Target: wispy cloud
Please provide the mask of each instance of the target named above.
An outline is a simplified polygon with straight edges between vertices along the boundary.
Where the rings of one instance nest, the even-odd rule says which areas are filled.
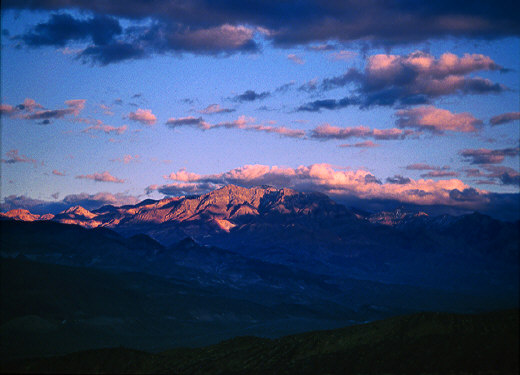
[[[6,158],[1,160],[4,163],[9,164],[26,163],[30,163],[36,166],[37,162],[36,160],[19,153],[19,150],[15,149],[13,149],[5,153]]]
[[[323,140],[357,138],[372,138],[378,140],[391,140],[404,139],[415,134],[415,132],[411,130],[404,130],[395,128],[387,129],[372,129],[366,126],[346,127],[339,127],[328,124],[322,124],[310,131],[310,137],[313,138]]]
[[[510,113],[506,113],[495,116],[490,119],[490,124],[493,125],[499,125],[513,122],[519,120],[520,120],[520,112],[508,112]]]
[[[235,112],[235,109],[229,108],[224,108],[222,107],[218,104],[212,104],[199,111],[199,113],[204,114],[213,114],[228,113]]]
[[[460,154],[464,159],[472,164],[498,164],[504,161],[505,157],[514,157],[518,156],[520,152],[520,148],[516,147],[517,148],[513,148],[495,149],[493,150],[484,148],[476,149],[466,149],[461,151]]]
[[[304,60],[300,57],[294,54],[289,54],[288,53],[287,58],[296,64],[301,65],[303,65],[305,63]]]
[[[106,171],[103,172],[84,175],[80,175],[76,176],[76,179],[86,179],[93,180],[97,182],[106,182],[119,183],[123,183],[126,181],[113,176],[108,172]]]
[[[203,120],[202,117],[191,117],[174,118],[170,118],[166,123],[167,126],[171,128],[186,127],[194,127],[202,130],[206,130],[222,128],[231,129],[237,129],[249,131],[253,131],[276,134],[286,137],[295,138],[303,138],[305,135],[305,130],[293,129],[283,126],[276,126],[260,124],[255,124],[255,119],[250,117],[242,116],[233,121],[227,121],[214,124],[209,123]]]
[[[252,90],[246,90],[244,93],[237,95],[230,99],[234,100],[232,101],[241,102],[251,102],[264,99],[270,96],[270,92],[266,92],[268,91],[257,93],[256,91]]]

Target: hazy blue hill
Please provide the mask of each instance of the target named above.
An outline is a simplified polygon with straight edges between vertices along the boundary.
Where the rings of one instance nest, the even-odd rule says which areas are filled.
[[[110,373],[230,374],[402,374],[517,374],[519,369],[518,354],[519,347],[518,328],[518,310],[474,315],[460,315],[440,313],[423,313],[334,330],[311,332],[272,340],[253,337],[239,337],[212,346],[194,349],[176,349],[156,354],[140,352],[122,348],[80,352],[60,357],[13,362],[4,366],[3,371],[42,373],[46,372],[89,373]]]

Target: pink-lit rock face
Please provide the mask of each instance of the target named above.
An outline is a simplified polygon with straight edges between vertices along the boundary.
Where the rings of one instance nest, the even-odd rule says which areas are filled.
[[[245,216],[256,216],[268,214],[299,215],[308,215],[318,212],[323,215],[335,210],[340,207],[324,195],[315,193],[299,193],[291,189],[278,189],[270,187],[263,187],[245,188],[231,185],[221,188],[200,196],[167,198],[154,203],[142,205],[117,207],[111,206],[106,206],[92,212],[80,206],[74,206],[53,216],[49,214],[41,216],[32,214],[26,210],[13,210],[1,216],[27,221],[42,220],[52,220],[66,224],[75,224],[90,228],[101,226],[113,228],[122,225],[160,224],[167,222],[177,223],[190,222],[205,222],[220,230],[227,232],[236,226],[236,221]]]

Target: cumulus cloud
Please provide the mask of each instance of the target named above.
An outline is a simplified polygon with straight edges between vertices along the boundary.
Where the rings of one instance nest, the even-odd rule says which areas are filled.
[[[402,128],[411,128],[422,129],[442,133],[445,131],[462,132],[476,132],[483,122],[475,118],[469,113],[460,113],[456,114],[446,110],[437,108],[433,106],[422,106],[416,108],[400,110],[396,112],[397,119],[396,124]]]
[[[520,148],[512,148],[496,149],[494,150],[482,148],[478,149],[466,149],[461,151],[460,153],[466,161],[468,161],[472,164],[498,164],[504,161],[505,157],[514,157],[519,155]]]
[[[6,158],[1,160],[4,163],[9,164],[26,163],[30,163],[36,166],[37,162],[35,159],[33,159],[19,153],[19,150],[15,149],[13,149],[5,153]]]
[[[264,99],[270,96],[270,92],[265,92],[257,93],[256,91],[252,90],[246,90],[244,93],[237,95],[232,98],[233,101],[240,102],[251,102]]]
[[[113,176],[109,173],[110,172],[105,171],[104,172],[85,175],[79,175],[75,177],[78,179],[88,179],[93,180],[97,182],[106,182],[119,183],[123,183],[126,181]]]
[[[404,130],[395,128],[387,129],[372,129],[366,126],[348,127],[339,127],[328,124],[322,124],[311,130],[310,137],[313,138],[322,140],[356,138],[371,138],[379,140],[390,140],[403,139],[412,135],[415,135],[415,132],[411,130]]]
[[[202,114],[215,114],[226,113],[230,113],[235,111],[235,109],[221,107],[219,104],[211,104],[202,110],[198,111]]]
[[[520,112],[508,112],[510,113],[506,113],[495,116],[490,119],[490,124],[493,125],[499,125],[513,122],[517,120],[520,120]]]
[[[319,87],[323,90],[328,90],[349,85],[355,85],[354,93],[342,99],[325,99],[307,103],[299,107],[299,111],[318,111],[322,109],[338,109],[353,105],[365,108],[376,105],[381,106],[406,105],[426,104],[439,97],[456,94],[476,94],[499,93],[507,88],[484,78],[469,75],[479,71],[490,71],[503,70],[503,68],[494,62],[490,57],[478,54],[466,54],[460,57],[451,53],[445,53],[438,58],[428,53],[417,51],[404,56],[379,54],[368,57],[363,71],[351,67],[344,75],[324,79]]]
[[[129,119],[133,121],[138,122],[144,125],[151,126],[155,124],[157,120],[156,116],[154,115],[150,109],[142,109],[138,108],[135,112],[130,112],[127,117]]]
[[[194,185],[193,190],[197,190],[200,184],[212,184],[216,186],[222,186],[228,184],[234,184],[247,187],[262,185],[271,185],[281,187],[290,187],[304,191],[319,191],[337,197],[343,198],[351,196],[362,199],[392,199],[410,203],[425,204],[454,204],[449,195],[453,189],[463,190],[470,187],[458,179],[442,180],[418,180],[408,179],[401,176],[396,176],[388,183],[383,183],[374,175],[364,170],[352,171],[338,170],[327,164],[315,164],[308,166],[301,166],[297,168],[271,167],[263,165],[247,165],[224,173],[209,175],[200,175],[184,170],[164,176],[185,188],[190,184]],[[155,190],[159,191],[164,186],[157,186]]]

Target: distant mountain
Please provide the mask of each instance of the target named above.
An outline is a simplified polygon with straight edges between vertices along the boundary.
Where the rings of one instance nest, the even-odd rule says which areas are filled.
[[[171,246],[188,237],[203,245],[213,246],[269,263],[295,267],[308,272],[338,276],[343,275],[359,279],[445,288],[474,289],[493,289],[492,285],[511,285],[518,276],[518,249],[520,245],[519,223],[502,222],[477,213],[455,217],[447,215],[433,217],[421,212],[413,212],[400,209],[390,212],[367,214],[360,210],[350,210],[320,193],[303,193],[288,189],[277,189],[265,186],[250,188],[229,185],[203,195],[168,198],[159,201],[146,200],[138,204],[119,207],[108,205],[91,212],[79,206],[68,209],[49,219],[57,222],[80,225],[89,228],[110,228],[125,237],[145,234],[166,247]],[[21,220],[41,220],[45,218],[25,212],[21,213],[9,212],[5,216]]]
[[[427,313],[399,317],[367,324],[327,331],[320,331],[288,336],[273,340],[255,337],[239,337],[208,347],[192,349],[176,349],[154,354],[124,348],[84,351],[60,357],[25,360],[4,364],[1,370],[19,373],[51,372],[56,373],[137,373],[210,374],[299,374],[319,375],[324,374],[372,374],[376,375],[427,374],[492,374],[517,375],[519,370],[518,352],[519,348],[518,323],[518,310],[475,315],[462,315]]]

